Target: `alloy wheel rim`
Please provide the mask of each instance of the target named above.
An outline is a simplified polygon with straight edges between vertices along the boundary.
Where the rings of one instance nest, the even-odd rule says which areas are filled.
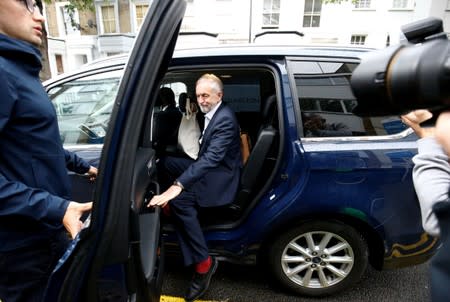
[[[326,288],[335,285],[345,279],[351,271],[354,263],[354,253],[350,244],[343,238],[331,232],[316,231],[303,234],[295,238],[286,245],[281,257],[281,263],[284,274],[293,282],[303,287],[310,288]]]

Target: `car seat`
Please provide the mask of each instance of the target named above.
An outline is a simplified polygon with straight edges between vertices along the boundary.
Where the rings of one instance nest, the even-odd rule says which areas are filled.
[[[264,183],[267,180],[261,176],[264,169],[266,160],[278,134],[278,130],[275,128],[277,120],[277,101],[275,95],[270,95],[262,105],[263,107],[261,113],[262,123],[257,135],[257,137],[250,154],[243,168],[241,173],[240,188],[234,202],[228,206],[234,213],[236,215],[240,214],[244,208],[248,205],[249,199],[251,199]]]

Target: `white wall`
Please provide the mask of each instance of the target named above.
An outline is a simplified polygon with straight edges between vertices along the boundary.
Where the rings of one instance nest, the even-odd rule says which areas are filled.
[[[83,56],[86,56],[88,62],[93,60],[97,58],[99,53],[98,53],[96,45],[97,43],[97,36],[80,36],[76,38],[68,39],[66,45],[67,51],[67,67],[64,71],[70,71],[78,69],[83,63],[80,58]]]
[[[303,42],[307,44],[314,43],[336,43],[349,46],[352,35],[367,35],[366,46],[370,47],[381,48],[385,47],[388,34],[392,45],[400,41],[400,26],[430,16],[435,16],[444,20],[444,30],[450,32],[450,11],[445,10],[448,0],[411,0],[411,6],[403,10],[392,9],[392,0],[372,0],[372,9],[354,9],[354,5],[350,1],[345,1],[340,4],[323,4],[321,14],[320,27],[303,27],[304,0],[280,0],[280,23],[278,29],[284,31],[292,30],[299,31],[305,34]],[[252,35],[262,31],[262,1],[253,0],[253,14]],[[293,42],[288,37],[286,43]]]

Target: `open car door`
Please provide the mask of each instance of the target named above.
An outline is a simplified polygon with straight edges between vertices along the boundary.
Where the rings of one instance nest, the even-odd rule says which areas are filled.
[[[148,302],[159,301],[162,283],[163,257],[159,216],[159,209],[148,210],[146,203],[159,189],[155,179],[155,154],[152,146],[150,132],[153,106],[157,96],[160,82],[165,73],[173,52],[186,5],[183,0],[154,0],[148,12],[134,46],[122,78],[103,147],[95,193],[93,211],[85,222],[85,227],[73,241],[53,272],[47,288],[45,301],[144,301]]]

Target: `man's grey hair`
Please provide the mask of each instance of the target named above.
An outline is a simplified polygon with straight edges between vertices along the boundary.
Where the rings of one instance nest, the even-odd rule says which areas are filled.
[[[219,77],[215,76],[217,75],[207,73],[207,74],[202,75],[197,81],[196,84],[197,84],[201,81],[208,81],[212,83],[212,89],[213,89],[217,92],[222,92],[223,94],[223,84]]]

